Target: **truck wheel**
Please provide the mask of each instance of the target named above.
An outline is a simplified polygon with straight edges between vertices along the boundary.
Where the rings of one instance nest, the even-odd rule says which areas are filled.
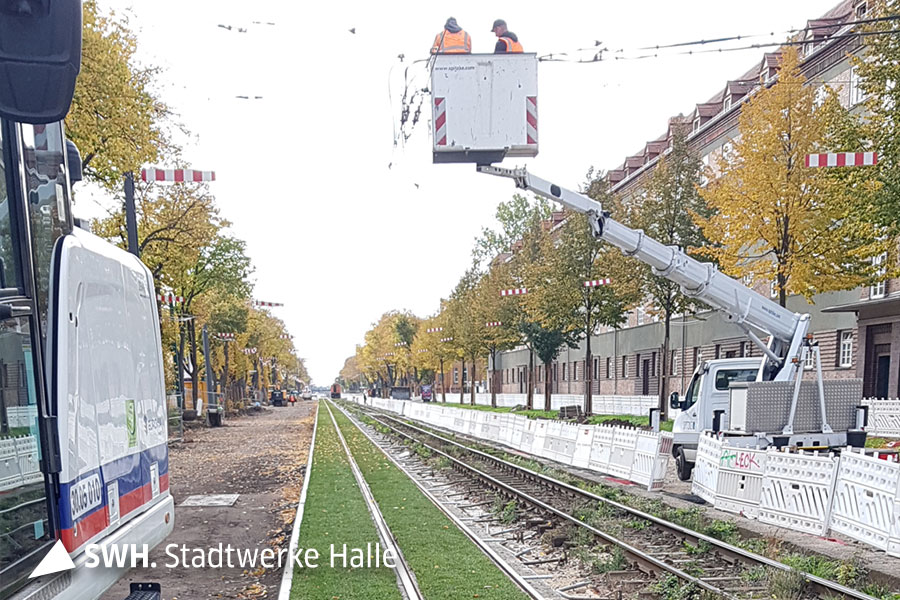
[[[694,464],[689,462],[686,457],[683,447],[678,447],[675,451],[675,462],[677,477],[682,481],[690,481]]]

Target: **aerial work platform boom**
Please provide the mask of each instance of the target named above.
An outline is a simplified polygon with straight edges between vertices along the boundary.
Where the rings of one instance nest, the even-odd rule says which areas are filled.
[[[523,168],[511,169],[482,165],[477,167],[479,172],[513,179],[517,187],[524,189],[561,204],[574,211],[588,216],[595,236],[617,247],[624,253],[652,267],[654,274],[678,284],[686,295],[701,301],[723,312],[727,320],[738,325],[769,359],[759,375],[761,380],[792,380],[797,372],[797,364],[789,358],[799,357],[801,345],[808,331],[809,316],[790,311],[719,271],[714,264],[699,261],[687,255],[681,248],[665,245],[645,235],[643,231],[632,229],[612,219],[599,202],[579,193],[569,190],[532,174]],[[764,343],[751,327],[771,337],[769,344]]]

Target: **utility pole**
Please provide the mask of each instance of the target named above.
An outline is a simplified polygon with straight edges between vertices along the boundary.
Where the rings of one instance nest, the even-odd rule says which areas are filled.
[[[125,213],[128,251],[138,257],[140,256],[138,241],[135,200],[134,197],[134,180],[133,173],[130,171],[125,174],[124,190],[125,200]]]

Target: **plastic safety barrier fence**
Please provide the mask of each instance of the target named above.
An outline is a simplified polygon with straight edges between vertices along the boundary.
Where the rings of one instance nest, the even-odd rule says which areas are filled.
[[[714,505],[719,509],[753,518],[758,516],[764,474],[767,462],[767,453],[765,449],[734,447],[724,443],[721,450],[718,465],[718,472]]]
[[[888,400],[878,399],[871,399],[866,401],[870,410],[867,429],[870,434],[882,436],[895,437],[900,437],[900,399],[892,399]]]
[[[40,458],[37,439],[33,434],[24,436],[0,438],[0,491],[6,491],[24,485],[43,482],[43,475],[40,469]]]
[[[833,531],[883,550],[888,550],[891,528],[895,519],[895,505],[898,493],[898,479],[900,475],[900,463],[866,455],[862,448],[858,454],[849,448],[841,452],[831,517],[831,527]]]
[[[702,498],[711,504],[715,504],[715,498],[719,473],[719,462],[721,455],[723,443],[720,437],[710,432],[704,432],[699,439],[692,481],[692,493]]]
[[[767,451],[767,462],[762,484],[762,491],[758,519],[762,522],[822,536],[828,528],[838,466],[838,459],[831,453],[827,454],[781,451],[769,447]]]
[[[672,437],[671,433],[601,425],[579,425],[569,422],[527,418],[521,415],[504,414],[390,399],[371,398],[368,404],[376,408],[402,415],[408,418],[474,437],[500,443],[523,452],[565,464],[597,471],[640,484],[651,490],[662,488],[672,448]],[[354,398],[353,401],[363,404],[361,399]]]

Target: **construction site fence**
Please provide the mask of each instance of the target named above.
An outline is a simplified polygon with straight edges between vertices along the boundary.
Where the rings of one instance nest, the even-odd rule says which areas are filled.
[[[572,466],[595,471],[633,482],[649,490],[662,489],[672,451],[673,434],[666,432],[658,432],[631,427],[580,424],[571,422],[543,419],[530,419],[522,415],[465,409],[444,405],[401,400],[352,396],[353,402],[397,414],[409,419],[480,439],[502,444],[512,449]]]
[[[719,509],[765,523],[821,536],[836,533],[900,558],[900,464],[895,453],[861,448],[845,448],[840,453],[798,451],[785,448],[748,448],[731,445],[726,438],[706,431],[700,438],[691,491]]]
[[[659,396],[643,395],[607,395],[593,394],[591,400],[591,414],[614,415],[646,416],[651,408],[656,408],[659,404]],[[585,397],[581,394],[551,394],[551,410],[558,410],[564,406],[576,405],[583,406]],[[496,406],[506,408],[527,405],[527,395],[523,393],[497,393],[496,398]],[[491,406],[491,393],[475,392],[475,405]],[[542,410],[545,406],[543,393],[536,393],[533,397],[533,408]],[[459,396],[458,392],[452,394],[448,391],[447,396],[448,401]],[[470,401],[470,393],[466,392],[463,396],[466,403]],[[440,397],[440,391],[433,392],[436,397]]]

